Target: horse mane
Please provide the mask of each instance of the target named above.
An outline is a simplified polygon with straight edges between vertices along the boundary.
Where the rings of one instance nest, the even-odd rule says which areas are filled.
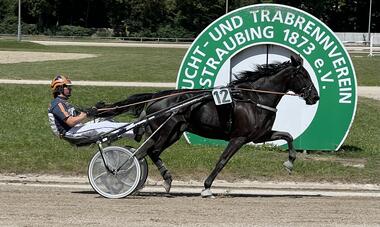
[[[244,71],[234,75],[236,79],[230,83],[230,85],[234,85],[247,82],[254,82],[261,78],[270,76],[275,74],[288,67],[292,63],[289,61],[285,61],[287,62],[280,63],[276,62],[276,63],[269,64],[255,65],[255,69],[252,71]]]

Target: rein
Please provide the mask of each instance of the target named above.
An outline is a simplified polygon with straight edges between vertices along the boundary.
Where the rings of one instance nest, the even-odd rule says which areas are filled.
[[[210,91],[215,88],[208,88],[210,89],[194,90],[186,91],[173,94],[166,95],[151,99],[133,103],[115,107],[105,108],[98,109],[98,111],[107,112],[107,111],[116,110],[122,108],[124,108],[137,105],[159,100],[170,97],[174,97],[179,95],[195,93],[199,93],[207,91]],[[256,89],[240,88],[233,88],[233,90],[247,91],[251,92],[264,93],[278,95],[301,96],[300,97],[304,96],[302,95],[304,94],[291,94],[282,92],[278,92],[265,90]]]
[[[166,95],[155,98],[154,98],[147,100],[142,101],[129,104],[127,104],[122,106],[118,106],[107,108],[103,108],[97,110],[99,111],[104,111],[102,112],[114,110],[122,108],[124,108],[137,105],[146,103],[162,99],[170,97],[172,97],[185,94],[195,93],[199,93],[204,92],[209,90],[211,89],[205,89],[203,90],[197,90],[182,92],[177,93],[173,94]]]
[[[298,96],[302,97],[303,94],[292,94],[281,92],[270,91],[264,90],[255,89],[241,88],[234,88],[234,90],[248,91],[252,92],[263,93],[279,95],[285,95],[294,96]]]

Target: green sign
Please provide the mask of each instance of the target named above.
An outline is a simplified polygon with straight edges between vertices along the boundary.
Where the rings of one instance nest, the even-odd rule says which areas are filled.
[[[320,100],[315,106],[308,106],[298,98],[283,97],[289,100],[278,106],[279,111],[274,128],[276,130],[287,131],[293,136],[296,149],[315,150],[337,150],[342,144],[348,133],[355,115],[357,100],[357,92],[355,72],[350,58],[342,43],[326,25],[311,15],[301,10],[283,5],[271,4],[259,4],[242,8],[231,12],[218,19],[208,26],[197,38],[187,52],[181,65],[177,78],[177,88],[210,88],[225,84],[233,80],[233,74],[244,68],[248,61],[252,66],[256,64],[264,64],[263,59],[278,60],[283,61],[289,59],[291,54],[299,54],[304,60],[304,65],[311,76],[314,84],[320,95]],[[190,143],[212,143],[216,142],[187,133],[186,137]],[[295,115],[292,111],[298,111]]]

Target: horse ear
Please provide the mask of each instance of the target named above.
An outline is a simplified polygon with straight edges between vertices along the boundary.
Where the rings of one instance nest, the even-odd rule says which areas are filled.
[[[292,66],[297,67],[298,65],[298,63],[294,56],[293,55],[290,57]]]
[[[291,58],[291,63],[294,67],[298,67],[302,65],[303,65],[303,60],[299,55],[297,56],[293,56],[293,55],[289,58]]]
[[[301,66],[303,65],[303,58],[299,55],[298,54],[297,59],[298,61]]]

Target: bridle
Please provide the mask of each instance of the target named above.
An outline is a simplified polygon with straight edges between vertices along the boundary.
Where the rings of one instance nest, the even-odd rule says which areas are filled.
[[[312,90],[312,85],[309,85],[309,86],[302,88],[300,93],[299,96],[304,99],[308,99],[306,98],[310,97]]]

